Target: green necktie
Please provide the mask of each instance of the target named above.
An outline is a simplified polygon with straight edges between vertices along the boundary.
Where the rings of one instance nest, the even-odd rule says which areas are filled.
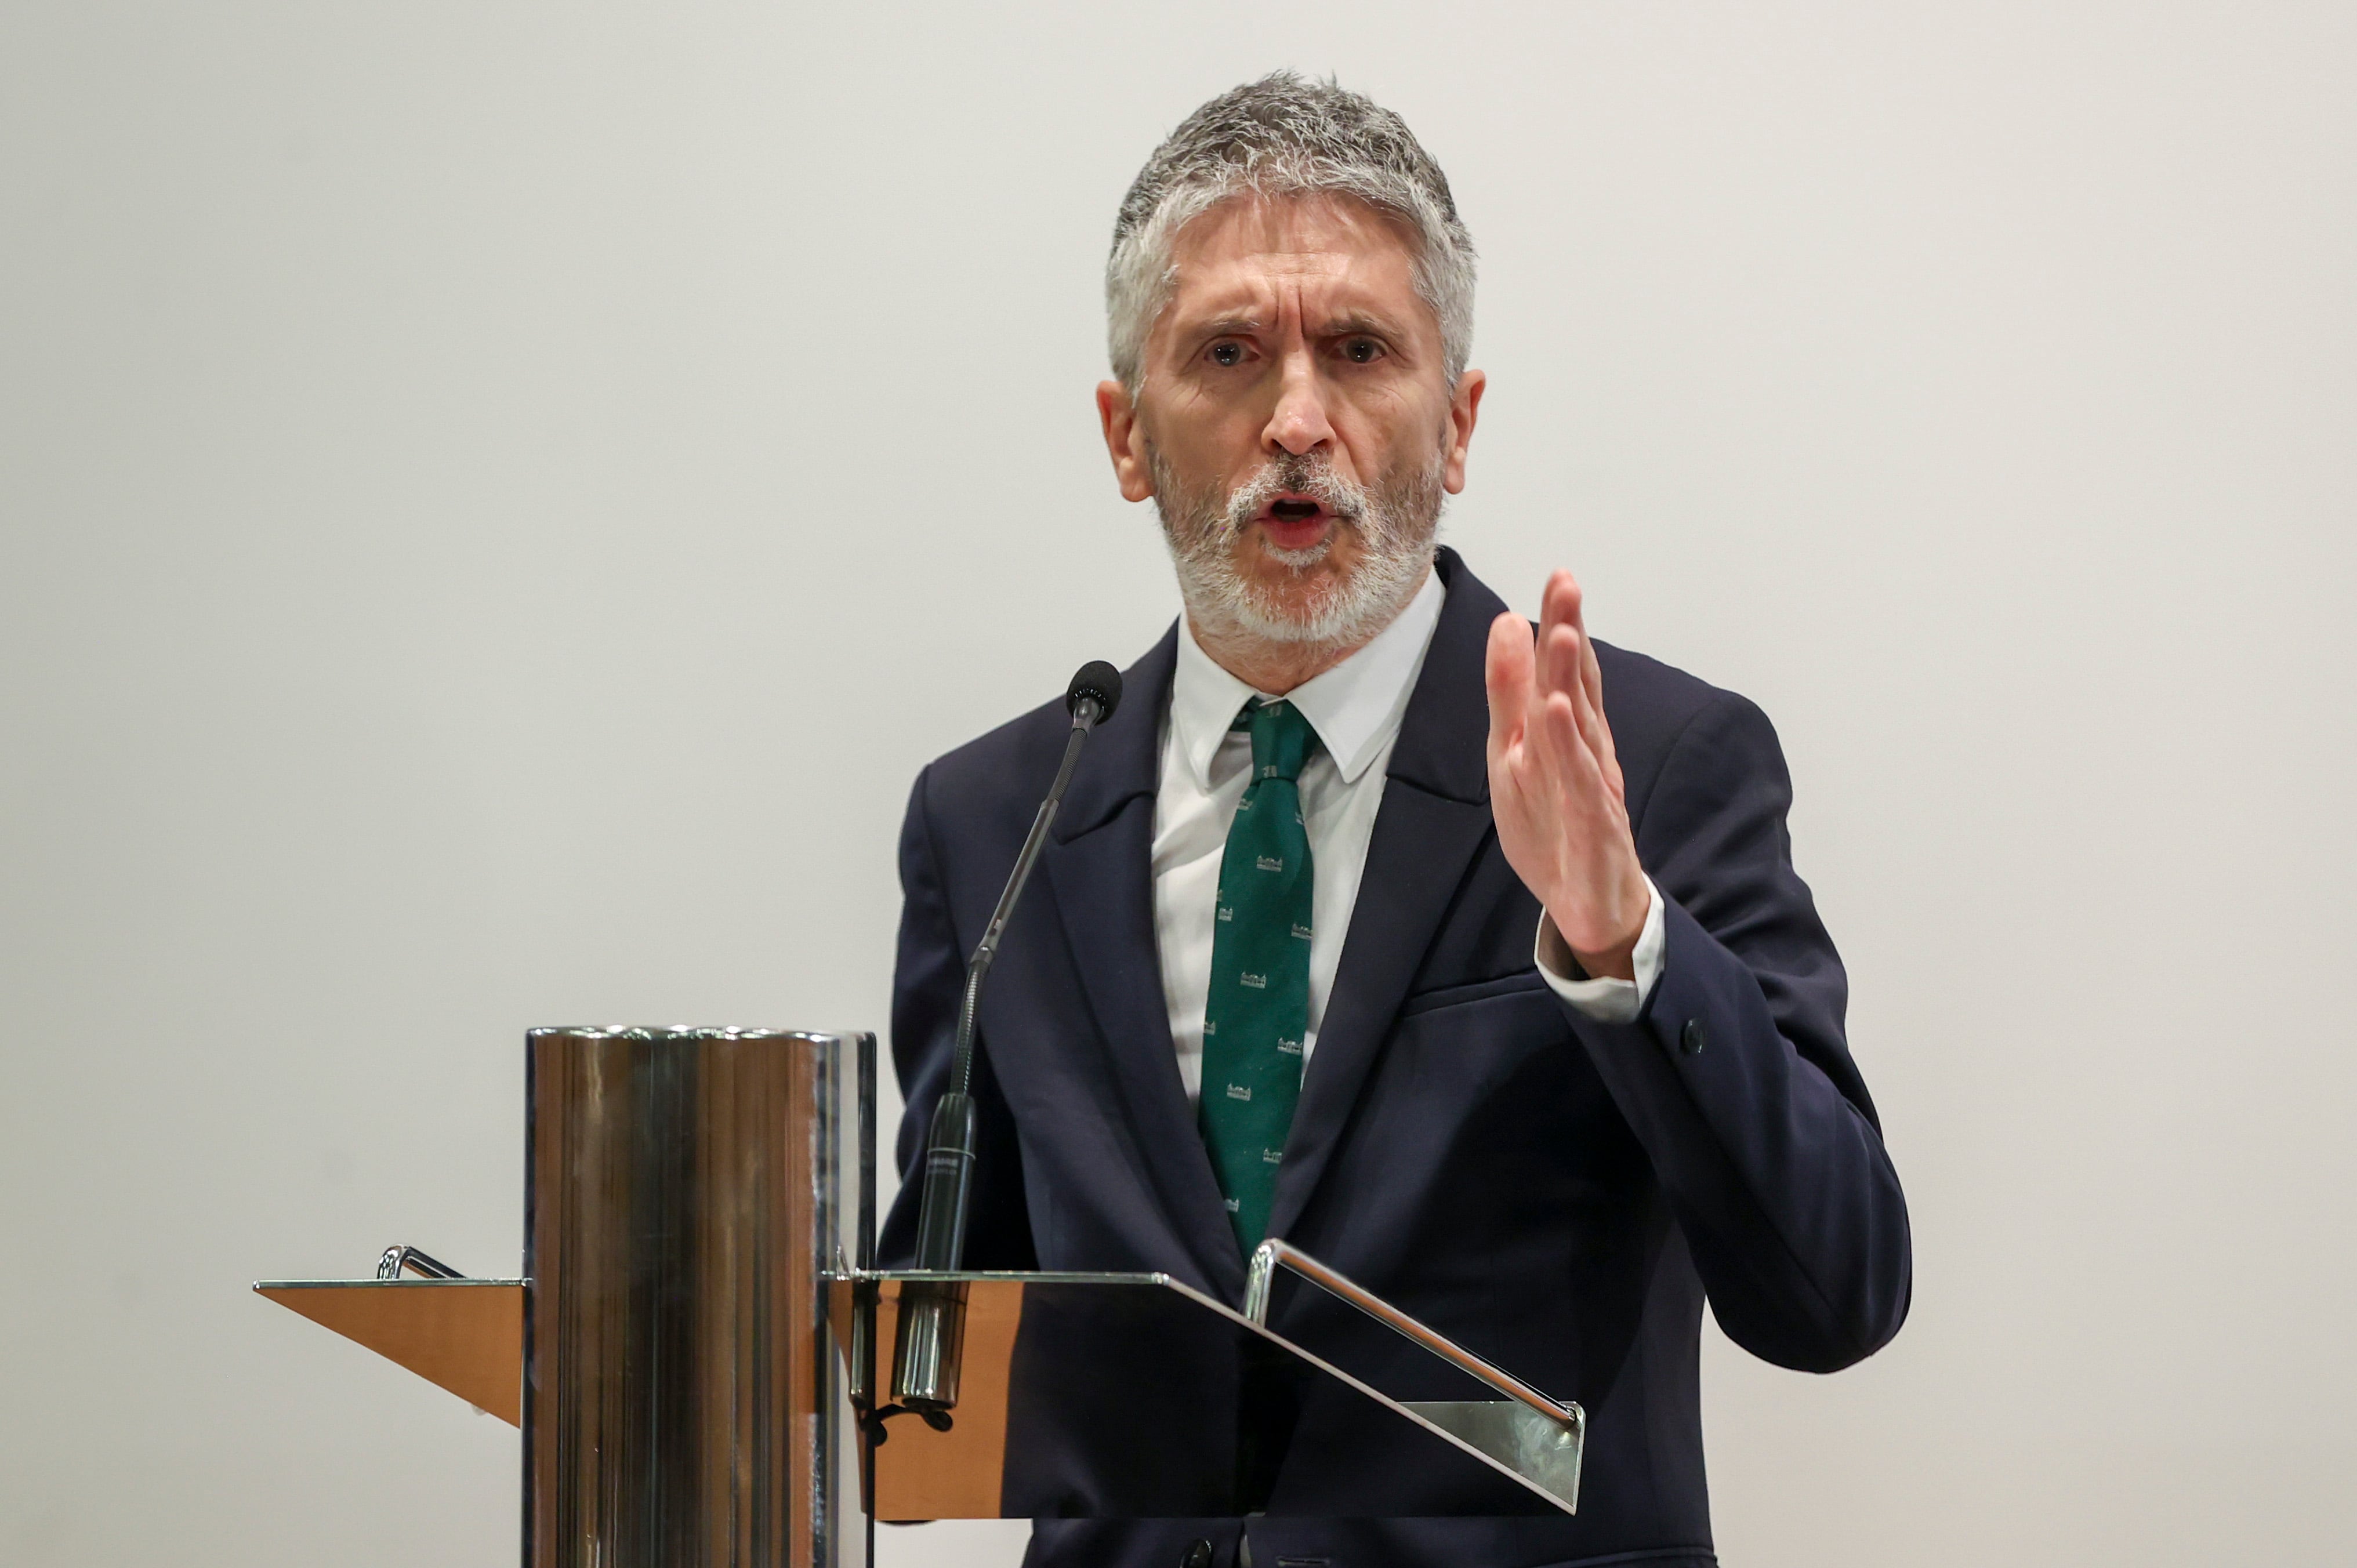
[[[1204,1033],[1199,1121],[1241,1247],[1248,1254],[1265,1236],[1277,1172],[1301,1086],[1307,1026],[1312,916],[1312,865],[1297,780],[1318,743],[1310,725],[1289,703],[1254,700],[1232,727],[1252,733],[1254,773],[1232,820],[1222,861]]]

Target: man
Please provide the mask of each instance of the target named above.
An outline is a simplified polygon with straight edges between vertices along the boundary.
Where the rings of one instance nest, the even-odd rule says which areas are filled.
[[[1459,1477],[1404,1467],[1308,1390],[1242,1368],[1237,1520],[1040,1522],[1029,1561],[1048,1564],[1702,1564],[1712,1559],[1695,1370],[1704,1301],[1736,1341],[1778,1365],[1830,1371],[1873,1353],[1904,1319],[1911,1272],[1905,1205],[1842,1030],[1846,977],[1788,854],[1786,768],[1768,721],[1744,699],[1587,637],[1577,583],[1557,572],[1534,634],[1435,538],[1445,495],[1460,490],[1486,381],[1469,367],[1473,255],[1444,177],[1398,118],[1360,96],[1279,73],[1204,104],[1153,155],[1122,207],[1107,275],[1113,371],[1096,400],[1121,493],[1157,504],[1186,614],[1127,673],[1123,707],[1086,753],[980,1008],[982,1143],[966,1267],[1164,1271],[1233,1303],[1254,1244],[1282,1236],[1527,1381],[1587,1407],[1588,1446],[1578,1516],[1502,1517],[1519,1505]],[[917,1155],[947,1069],[962,975],[1067,731],[1057,703],[948,754],[920,776],[907,814],[893,1047],[908,1102],[900,1163]],[[1352,1332],[1324,1297],[1297,1291],[1271,1326],[1313,1348]],[[904,1186],[883,1252],[906,1257],[915,1190]]]

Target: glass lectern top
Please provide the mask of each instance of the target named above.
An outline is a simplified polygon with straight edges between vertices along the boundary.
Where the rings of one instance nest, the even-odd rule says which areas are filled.
[[[1180,1282],[1162,1274],[899,1274],[865,1275],[878,1286],[876,1377],[851,1369],[854,1384],[888,1389],[898,1308],[904,1289],[954,1292],[963,1298],[963,1368],[957,1404],[942,1431],[913,1412],[888,1411],[874,1461],[877,1519],[1232,1517],[1254,1512],[1308,1516],[1527,1515],[1575,1510],[1583,1431],[1577,1406],[1560,1407],[1553,1417],[1442,1364],[1412,1391],[1462,1396],[1398,1400]],[[829,1316],[848,1355],[857,1281],[836,1279]]]

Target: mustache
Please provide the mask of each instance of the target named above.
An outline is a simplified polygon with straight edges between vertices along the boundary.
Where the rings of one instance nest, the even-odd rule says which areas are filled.
[[[1255,476],[1231,493],[1225,510],[1225,526],[1230,534],[1240,531],[1281,494],[1289,493],[1311,498],[1340,520],[1359,523],[1370,510],[1370,499],[1364,489],[1338,474],[1323,453],[1305,455],[1287,452],[1272,458]]]

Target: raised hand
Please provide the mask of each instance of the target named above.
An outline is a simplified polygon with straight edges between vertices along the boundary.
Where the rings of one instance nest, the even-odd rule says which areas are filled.
[[[1648,913],[1650,894],[1631,832],[1620,766],[1603,711],[1600,671],[1582,619],[1581,590],[1570,571],[1557,570],[1547,583],[1535,644],[1525,621],[1508,612],[1492,622],[1487,651],[1486,676],[1491,714],[1488,761],[1492,809],[1501,847],[1513,869],[1542,904],[1578,964],[1592,977],[1634,978],[1632,953]]]

